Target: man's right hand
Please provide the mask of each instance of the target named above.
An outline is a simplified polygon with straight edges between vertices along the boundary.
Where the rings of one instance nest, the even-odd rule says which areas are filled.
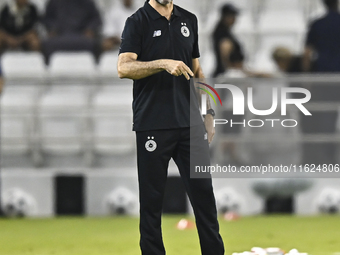
[[[190,80],[190,76],[194,76],[193,72],[190,69],[184,62],[180,61],[166,59],[164,63],[165,65],[165,70],[172,75],[177,76],[184,75],[187,80]]]

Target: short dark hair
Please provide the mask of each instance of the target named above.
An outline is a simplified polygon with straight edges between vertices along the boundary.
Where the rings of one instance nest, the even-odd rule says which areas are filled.
[[[338,7],[338,0],[323,0],[324,3],[328,9],[334,9]]]
[[[235,15],[239,14],[239,10],[233,5],[228,3],[224,5],[223,5],[221,9],[221,12],[222,16]]]

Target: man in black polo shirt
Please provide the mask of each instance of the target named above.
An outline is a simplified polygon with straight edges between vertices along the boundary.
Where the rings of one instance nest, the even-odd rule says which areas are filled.
[[[190,77],[204,78],[199,62],[198,35],[197,20],[196,16],[173,4],[171,0],[150,0],[134,14],[127,19],[123,33],[118,64],[118,73],[120,78],[129,78],[134,80],[133,100],[134,121],[133,128],[136,132],[137,142],[137,153],[140,200],[140,229],[141,237],[140,244],[143,255],[160,255],[165,254],[161,230],[161,217],[163,198],[169,160],[173,158],[177,165],[195,213],[201,248],[203,255],[220,255],[224,253],[223,243],[219,233],[215,200],[213,193],[211,178],[202,178],[196,179],[190,178],[190,159],[198,157],[200,165],[210,165],[208,142],[212,140],[214,134],[213,119],[214,112],[207,106],[208,111],[203,124],[199,111],[197,102],[195,108],[190,107],[190,97],[196,93],[194,86],[190,82]]]

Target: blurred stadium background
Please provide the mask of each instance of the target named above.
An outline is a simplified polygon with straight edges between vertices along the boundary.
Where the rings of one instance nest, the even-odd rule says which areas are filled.
[[[97,60],[89,52],[58,52],[53,54],[47,66],[41,52],[7,51],[0,57],[5,84],[1,99],[1,200],[3,211],[9,216],[48,217],[67,215],[82,216],[138,215],[138,191],[134,134],[131,130],[132,114],[132,82],[117,78],[116,63],[118,59],[118,50],[103,52]],[[273,49],[277,46],[288,47],[295,54],[302,54],[309,22],[326,12],[320,0],[175,0],[174,3],[193,12],[198,16],[201,63],[206,76],[210,77],[216,64],[211,36],[220,14],[219,8],[226,3],[232,3],[241,10],[233,31],[244,46],[246,59],[245,64],[250,70],[271,73],[278,71],[271,57]],[[233,210],[243,217],[268,213],[287,213],[302,216],[340,212],[340,178],[289,179],[261,180],[248,178],[230,179],[213,179],[220,214]],[[171,162],[163,212],[173,214],[193,214],[175,166]],[[276,82],[285,83],[294,82],[298,87],[315,82],[315,75],[283,76]],[[314,143],[331,142],[339,145],[340,123],[336,133],[308,138]],[[19,229],[21,224],[26,225],[31,222],[0,221],[0,225],[10,233],[4,240],[16,240],[10,228]],[[310,218],[326,223],[314,226],[330,232],[330,241],[335,233],[328,221],[337,222],[339,218]],[[119,0],[95,0],[102,16],[106,16],[106,11]],[[316,111],[339,111],[339,102],[316,104]],[[317,75],[319,84],[327,83],[338,84],[340,79],[337,75]],[[132,228],[128,228],[134,236],[133,243],[137,246],[137,222],[131,218]],[[43,15],[47,0],[31,0]],[[118,229],[128,226],[120,223],[126,219],[118,217],[111,226]],[[339,244],[329,244],[327,239],[322,245],[331,247],[329,251],[340,251]],[[164,219],[170,229],[180,217]],[[278,218],[284,223],[276,229],[264,230],[269,235],[283,227],[287,218]],[[305,141],[303,132],[299,131],[293,136],[298,141]],[[233,234],[223,222],[222,227],[226,238]],[[298,148],[294,153],[296,164],[302,163]],[[306,218],[294,218],[291,228]],[[247,248],[232,242],[235,251]],[[116,249],[113,254],[133,254],[136,250],[126,253]],[[283,238],[275,235],[262,244],[267,245],[271,240]],[[144,1],[135,0],[135,7],[142,6]],[[298,233],[305,234],[307,230],[307,223]],[[55,254],[80,254],[78,250],[71,253],[63,252]],[[322,253],[322,247],[316,247],[317,255]],[[31,254],[52,254],[43,249],[42,253],[26,253]],[[26,254],[22,251],[18,253],[5,252],[2,254]],[[251,235],[259,235],[257,231],[249,230]],[[252,223],[250,216],[244,224]],[[0,6],[5,4],[6,0],[1,0]],[[268,224],[265,217],[262,224]],[[108,235],[104,238],[118,238]],[[316,240],[320,236],[310,236]],[[109,254],[105,249],[101,254]],[[309,248],[307,243],[302,248]],[[283,242],[273,242],[279,245]],[[286,229],[287,236],[290,230]]]

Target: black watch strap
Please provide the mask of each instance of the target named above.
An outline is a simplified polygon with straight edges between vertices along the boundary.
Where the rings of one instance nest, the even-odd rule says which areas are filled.
[[[206,113],[206,115],[210,114],[211,115],[214,117],[215,117],[215,111],[212,109],[208,109]]]

